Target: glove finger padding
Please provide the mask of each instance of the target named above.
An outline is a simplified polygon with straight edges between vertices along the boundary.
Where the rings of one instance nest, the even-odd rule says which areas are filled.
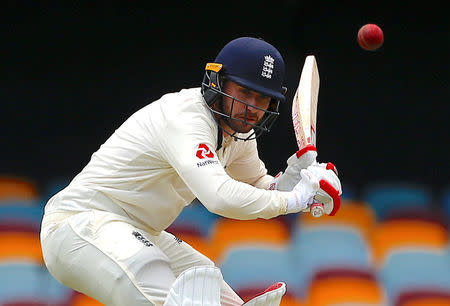
[[[317,155],[317,150],[315,146],[311,145],[309,145],[293,154],[287,161],[288,166],[291,165],[298,165],[302,167],[302,169],[305,169],[316,161]]]
[[[273,190],[276,189],[282,191],[291,191],[297,184],[301,179],[300,173],[302,169],[305,169],[312,164],[316,163],[317,154],[317,150],[314,146],[310,145],[298,151],[289,157],[287,161],[287,166],[286,171],[278,173],[271,185],[269,189]]]
[[[325,180],[320,180],[320,188],[314,197],[316,201],[324,205],[324,212],[332,217],[339,210],[341,202],[341,198],[338,190],[333,187],[329,182]]]
[[[301,211],[307,208],[308,204],[312,204],[315,196],[320,187],[319,182],[313,173],[310,172],[306,169],[302,169],[300,173],[302,178],[298,184],[294,186],[293,190],[287,194],[289,194],[287,201],[287,213],[296,213]]]
[[[331,163],[323,163],[319,164],[316,164],[306,168],[316,176],[320,183],[320,188],[314,197],[314,200],[324,205],[324,212],[329,215],[334,215],[337,211],[339,209],[341,200],[340,196],[342,193],[342,189],[340,181],[337,175],[337,170],[335,166]]]
[[[337,170],[335,166],[331,163],[317,163],[313,165],[312,165],[307,168],[307,170],[314,174],[314,175],[319,181],[321,180],[325,180],[329,182],[334,188],[334,189],[338,190],[340,196],[342,193],[342,189],[340,181],[337,175]]]

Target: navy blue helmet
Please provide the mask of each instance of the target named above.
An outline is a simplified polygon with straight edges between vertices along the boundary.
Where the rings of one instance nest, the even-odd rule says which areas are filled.
[[[272,45],[261,39],[249,37],[243,37],[232,40],[224,46],[217,56],[214,62],[206,64],[205,73],[201,88],[204,99],[213,113],[218,114],[218,120],[222,120],[230,126],[230,121],[233,120],[243,121],[253,127],[254,133],[243,140],[253,139],[265,132],[269,132],[271,127],[279,114],[278,111],[280,101],[284,101],[285,97],[286,89],[283,85],[285,70],[284,60],[278,50]],[[261,120],[255,124],[249,123],[244,120],[232,117],[231,114],[224,113],[223,108],[221,105],[223,96],[228,96],[239,103],[243,103],[250,107],[246,102],[235,98],[228,95],[222,90],[224,82],[230,80],[241,86],[271,98],[270,104]],[[234,133],[232,136],[238,138]]]

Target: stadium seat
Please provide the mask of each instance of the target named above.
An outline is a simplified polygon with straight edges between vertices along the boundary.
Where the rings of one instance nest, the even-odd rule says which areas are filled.
[[[304,301],[297,297],[293,295],[288,292],[284,295],[280,304],[280,306],[306,306],[308,305]]]
[[[447,245],[447,255],[450,262],[450,238]]]
[[[287,293],[292,293],[298,283],[293,267],[293,258],[291,253],[284,247],[276,247],[268,245],[252,246],[242,245],[232,249],[228,252],[219,266],[220,267],[225,281],[240,295],[245,299],[247,299],[276,282],[281,281],[285,282],[287,287]]]
[[[31,301],[25,299],[23,300],[18,299],[10,302],[6,302],[0,305],[5,306],[61,306],[63,305],[55,304],[51,304],[47,302]]]
[[[44,211],[42,206],[36,205],[31,206],[27,205],[10,204],[8,205],[0,205],[0,225],[2,228],[11,227],[11,228],[18,227],[25,227],[39,231],[41,223],[42,218]]]
[[[329,269],[322,269],[314,275],[309,286],[307,297],[307,304],[317,306],[340,305],[386,305],[386,300],[383,288],[376,278],[376,274],[373,270],[369,270],[338,268],[333,268]]]
[[[397,306],[446,306],[450,305],[450,291],[445,292],[443,291],[439,291],[431,289],[426,290],[416,290],[406,291],[402,292],[397,300],[394,305]]]
[[[265,220],[261,219],[253,220],[241,220],[227,219],[223,218],[218,220],[215,225],[211,236],[212,254],[212,259],[218,262],[234,247],[242,245],[258,245],[283,246],[289,243],[290,234],[289,229],[286,224],[280,220],[275,219]]]
[[[39,233],[40,228],[38,224],[14,222],[10,222],[4,223],[0,222],[0,232],[20,232],[35,233]]]
[[[181,213],[167,230],[168,231],[176,235],[183,233],[198,235],[204,238],[209,237],[213,226],[220,217],[219,216],[208,211],[198,200],[194,200],[194,201],[183,209]]]
[[[344,200],[353,200],[357,198],[357,195],[354,186],[346,182],[343,182],[342,184],[342,188],[343,194],[342,192],[341,199]]]
[[[413,184],[402,182],[387,182],[383,183],[374,183],[366,186],[362,194],[362,200],[363,200],[373,207],[378,220],[382,220],[387,217],[390,213],[395,211],[404,207],[426,207],[431,205],[432,197],[430,190],[424,185]]]
[[[449,239],[449,234],[444,221],[437,215],[427,210],[414,210],[408,208],[393,214],[384,221],[378,223],[372,235],[371,242],[375,264],[382,264],[385,260],[387,255],[393,251],[402,249],[433,250],[445,252]]]
[[[74,294],[70,302],[69,306],[102,306],[103,304],[96,300],[88,296],[78,292],[74,291]]]
[[[181,232],[178,234],[176,234],[176,237],[184,241],[194,248],[195,249],[206,256],[212,260],[215,255],[215,253],[213,249],[214,246],[213,246],[208,238],[205,238],[197,234],[193,234],[186,232]]]
[[[331,226],[327,227],[308,227],[310,228],[297,227],[294,232],[291,241],[290,249],[295,259],[295,264],[296,278],[300,284],[298,288],[297,296],[304,297],[306,293],[306,289],[312,278],[315,273],[322,269],[333,268],[342,268],[367,269],[371,266],[371,258],[369,246],[360,233],[344,227]]]
[[[314,218],[311,214],[305,213],[299,214],[298,221],[298,225],[305,227],[333,226],[334,225],[352,228],[358,231],[367,239],[369,238],[376,223],[376,218],[373,209],[366,203],[359,201],[344,200],[339,210],[334,216],[326,216],[319,218]]]
[[[450,220],[450,187],[448,187],[444,190],[442,200],[442,205],[444,213],[444,214],[447,220]]]
[[[59,283],[51,276],[46,267],[40,264],[25,262],[0,263],[0,305],[10,304],[11,305],[19,303],[28,303],[28,305],[67,305],[72,293],[72,289],[66,287]]]
[[[20,177],[15,177],[3,175],[4,176],[0,176],[0,206],[6,201],[26,201],[38,199],[39,195],[38,189],[35,183],[28,179]]]
[[[379,270],[379,279],[385,288],[389,299],[392,304],[400,297],[403,292],[422,291],[431,289],[442,292],[450,292],[450,262],[445,254],[439,252],[423,251],[408,251],[395,251],[390,254],[386,262]]]
[[[29,262],[37,264],[43,264],[43,258],[40,241],[38,233],[22,232],[8,232],[4,231],[0,233],[0,264],[7,262],[14,261],[22,261]]]

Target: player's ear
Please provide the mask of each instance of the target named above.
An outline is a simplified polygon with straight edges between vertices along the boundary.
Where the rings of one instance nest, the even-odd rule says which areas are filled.
[[[287,87],[282,86],[281,91],[281,93],[285,96],[287,92]]]

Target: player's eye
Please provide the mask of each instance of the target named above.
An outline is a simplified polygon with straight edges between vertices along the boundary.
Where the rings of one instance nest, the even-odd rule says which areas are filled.
[[[249,89],[242,87],[240,88],[240,92],[244,94],[245,95],[250,95],[251,93],[251,91]]]

